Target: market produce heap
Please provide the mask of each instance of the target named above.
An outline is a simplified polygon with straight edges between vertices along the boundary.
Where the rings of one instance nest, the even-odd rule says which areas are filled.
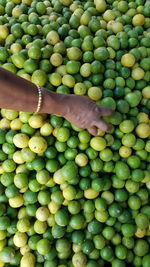
[[[84,129],[79,129],[64,119],[53,114],[40,114],[0,109],[0,267],[9,267],[14,266],[29,267],[100,267],[109,265],[113,267],[139,266],[150,267],[150,125],[149,121],[150,105],[150,1],[137,0],[133,1],[93,0],[86,1],[58,0],[46,1],[26,0],[0,0],[0,66],[38,85],[63,94],[87,95],[99,105],[108,107],[114,110],[114,114],[104,119],[113,126],[111,131],[107,133],[99,129],[97,136],[92,136]]]

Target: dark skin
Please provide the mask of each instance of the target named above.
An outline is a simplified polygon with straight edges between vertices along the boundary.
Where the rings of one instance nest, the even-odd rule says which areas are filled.
[[[79,128],[83,129],[87,129],[92,135],[96,135],[98,127],[104,131],[111,131],[111,126],[103,121],[101,117],[105,116],[109,116],[112,114],[112,110],[108,108],[96,105],[96,103],[86,96],[82,96],[70,94],[60,94],[50,91],[45,88],[42,88],[42,104],[39,113],[45,113],[52,114],[50,113],[56,114],[63,117],[73,124]],[[36,85],[8,71],[0,67],[0,108],[22,111],[27,112],[35,112],[37,107],[38,99],[38,91]]]

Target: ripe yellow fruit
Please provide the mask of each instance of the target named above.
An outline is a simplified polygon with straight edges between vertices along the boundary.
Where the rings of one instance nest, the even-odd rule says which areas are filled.
[[[133,69],[131,75],[134,80],[139,80],[143,79],[144,75],[145,74],[143,69],[139,67],[137,67]]]
[[[124,158],[127,158],[131,155],[132,151],[130,147],[122,146],[121,146],[119,150],[119,155]]]
[[[60,3],[65,6],[70,6],[72,2],[72,0],[59,0]]]
[[[61,169],[60,169],[56,171],[53,176],[53,179],[56,184],[61,184],[59,185],[64,184],[65,180],[63,176],[62,177]]]
[[[95,137],[93,137],[90,142],[90,146],[97,151],[101,151],[105,148],[107,144],[106,145],[106,140],[103,138],[99,136]]]
[[[140,123],[136,128],[136,134],[141,138],[146,138],[150,136],[150,126],[148,124],[144,123]]]
[[[112,24],[112,30],[115,34],[116,33],[123,31],[123,27],[122,23],[118,22],[116,22]]]
[[[145,21],[145,17],[141,14],[137,14],[133,17],[132,22],[132,24],[135,26],[140,26],[144,25]]]
[[[101,88],[94,86],[96,87],[92,86],[94,87],[90,87],[88,90],[88,94],[89,98],[90,98],[95,101],[99,100],[99,98],[100,100],[102,96],[102,92]]]
[[[28,122],[31,127],[34,128],[38,128],[42,127],[44,123],[44,119],[42,115],[40,114],[35,114],[30,117]]]
[[[77,267],[82,267],[80,266],[85,267],[86,265],[87,259],[85,254],[82,254],[84,253],[80,251],[80,252],[74,254],[72,258],[73,265]]]
[[[40,134],[43,136],[48,136],[52,133],[53,129],[53,128],[49,122],[45,122],[40,129]]]
[[[16,232],[13,238],[13,243],[14,241],[15,246],[20,248],[25,246],[27,242],[27,235],[25,233],[17,232]]]
[[[22,159],[22,155],[20,150],[16,151],[15,151],[13,155],[13,161],[18,164],[23,164],[24,162],[23,157]]]
[[[39,207],[36,212],[36,217],[38,220],[43,222],[47,220],[49,216],[49,212],[48,208],[44,207]]]
[[[25,246],[20,248],[20,253],[23,255],[28,252],[30,251],[30,249],[28,245],[26,244]]]
[[[108,9],[104,12],[103,17],[103,19],[107,22],[115,19],[115,14],[112,10]]]
[[[16,7],[14,7],[12,11],[12,16],[15,18],[19,18],[23,12],[20,8]]]
[[[11,130],[21,130],[21,128],[23,124],[20,120],[21,119],[17,118],[13,120],[12,120],[10,124]]]
[[[112,30],[112,28],[115,22],[116,21],[112,20],[108,22],[107,25],[107,30]]]
[[[13,54],[18,53],[20,50],[21,52],[22,47],[19,43],[16,43],[12,44],[10,48],[10,52]]]
[[[76,195],[76,191],[74,187],[70,185],[69,185],[63,189],[63,195],[64,199],[70,201],[74,199]]]
[[[143,97],[147,99],[150,99],[150,86],[146,86],[148,87],[143,88],[142,93]]]
[[[88,199],[92,199],[96,198],[99,194],[99,192],[97,192],[91,188],[90,188],[84,191],[84,197]]]
[[[26,134],[20,133],[19,133],[15,135],[13,139],[13,143],[14,143],[16,147],[20,148],[24,148],[28,146],[29,138]]]
[[[72,13],[78,8],[78,4],[76,3],[72,3],[69,7],[69,8]]]
[[[48,44],[55,45],[57,42],[58,44],[59,39],[59,36],[57,32],[55,31],[51,31],[47,34],[46,39],[48,43]]]
[[[132,54],[128,53],[126,54],[124,54],[121,59],[121,64],[126,67],[132,67],[135,63],[135,58]]]
[[[58,53],[53,53],[50,58],[50,60],[51,64],[55,67],[57,67],[61,65],[63,61],[62,55]]]
[[[31,150],[32,151],[36,153],[41,153],[45,152],[45,151],[47,148],[47,143],[45,139],[43,137],[39,136],[33,136],[29,141],[29,147]]]
[[[101,13],[105,11],[106,9],[106,4],[105,0],[94,0],[94,4],[96,5],[96,10]]]
[[[6,39],[9,33],[9,32],[8,28],[4,25],[0,25],[0,38],[2,39]]]
[[[22,195],[23,194],[18,194],[20,195],[15,196],[17,197],[9,198],[9,205],[13,208],[17,208],[21,207],[24,203],[24,201]]]
[[[60,208],[60,205],[56,203],[53,201],[52,201],[48,204],[48,208],[51,214],[55,214]]]
[[[82,153],[81,153],[77,154],[77,156],[75,157],[75,161],[77,165],[81,167],[86,166],[88,162],[88,158],[86,154]]]
[[[149,118],[148,114],[144,113],[145,112],[140,112],[139,114],[138,112],[137,118],[139,123],[149,123]]]
[[[137,228],[135,235],[135,236],[139,238],[143,238],[146,234],[146,229],[143,229]]]
[[[24,4],[30,6],[32,2],[32,0],[22,0],[22,4]]]
[[[81,18],[82,15],[84,11],[82,11],[84,10],[80,8],[76,8],[75,12],[74,10],[74,15],[78,17],[79,18]]]
[[[35,264],[36,259],[34,255],[35,254],[33,254],[29,252],[28,252],[24,254],[22,258],[20,263],[20,267],[30,267],[28,266],[33,267],[35,266]]]

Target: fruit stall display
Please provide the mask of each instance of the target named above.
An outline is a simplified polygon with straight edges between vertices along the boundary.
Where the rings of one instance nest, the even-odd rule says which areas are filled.
[[[93,0],[84,1],[60,0],[43,1],[29,0],[0,0],[0,66],[36,84],[60,93],[87,95],[99,105],[112,108],[114,112],[112,116],[105,118],[113,127],[111,131],[107,133],[99,129],[97,136],[92,136],[85,130],[79,129],[64,119],[53,114],[37,114],[1,109],[0,116],[0,267],[9,267],[14,266],[29,267],[100,267],[104,266],[121,267],[129,266],[150,267],[150,126],[149,121],[150,99],[150,1],[137,0],[133,1]]]

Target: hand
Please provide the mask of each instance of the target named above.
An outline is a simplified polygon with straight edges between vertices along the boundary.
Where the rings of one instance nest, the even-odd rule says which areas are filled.
[[[109,108],[105,107],[101,107],[99,106],[87,96],[71,95],[67,95],[65,99],[66,99],[65,103],[64,103],[66,107],[66,112],[64,116],[67,120],[79,128],[88,130],[90,134],[95,135],[97,134],[97,129],[99,128],[103,130],[104,131],[110,131],[112,126],[105,122],[100,118],[103,116],[108,116],[112,115],[113,111]]]

